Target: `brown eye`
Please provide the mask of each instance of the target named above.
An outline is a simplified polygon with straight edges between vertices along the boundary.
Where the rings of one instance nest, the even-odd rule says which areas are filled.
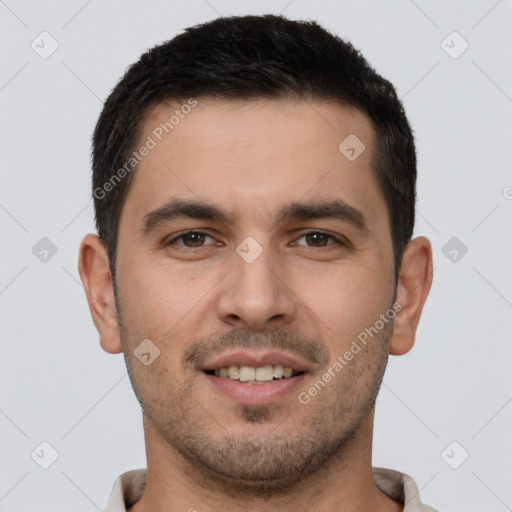
[[[201,233],[195,232],[193,232],[182,236],[183,241],[185,246],[192,247],[197,247],[202,245],[204,241],[205,237],[205,235]],[[190,244],[186,243],[190,241]]]
[[[341,242],[331,235],[327,233],[319,231],[313,231],[303,234],[299,239],[305,238],[306,242],[306,245],[310,247],[324,247],[330,245],[329,240],[332,239],[336,243],[341,244]],[[304,245],[303,243],[298,245]]]
[[[205,241],[207,237],[213,240],[210,236],[204,233],[196,231],[189,231],[191,232],[184,233],[170,241],[169,241],[168,245],[178,245],[183,246],[189,248],[194,248],[203,247]],[[177,241],[182,241],[182,243],[177,243]]]
[[[312,245],[319,246],[325,246],[328,242],[328,240],[329,236],[324,234],[325,233],[310,233],[306,235],[306,241]]]

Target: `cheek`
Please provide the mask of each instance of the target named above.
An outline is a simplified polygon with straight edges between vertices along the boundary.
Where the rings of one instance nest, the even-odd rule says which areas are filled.
[[[197,280],[185,277],[182,272],[156,264],[144,264],[134,262],[123,269],[123,288],[120,292],[123,309],[130,313],[129,321],[139,323],[141,328],[160,332],[166,328],[169,329],[180,318],[187,313],[204,293],[204,285]]]
[[[303,293],[303,301],[321,322],[320,327],[324,326],[323,331],[329,336],[334,336],[339,350],[347,344],[364,329],[374,325],[380,314],[385,313],[390,304],[391,292],[388,281],[384,282],[382,278],[385,274],[376,270],[360,269],[362,267],[348,266],[320,279],[310,276],[303,278],[303,289],[308,291]],[[326,326],[329,331],[324,331]]]
[[[147,338],[154,342],[160,351],[158,365],[169,369],[174,377],[180,379],[184,378],[180,358],[190,341],[196,338],[204,327],[203,319],[211,308],[211,297],[207,292],[212,289],[219,280],[215,272],[207,273],[203,272],[202,276],[190,275],[179,269],[157,263],[134,262],[124,266],[121,277],[123,286],[120,290],[121,309],[123,322],[127,329],[127,341],[132,351],[143,340]]]

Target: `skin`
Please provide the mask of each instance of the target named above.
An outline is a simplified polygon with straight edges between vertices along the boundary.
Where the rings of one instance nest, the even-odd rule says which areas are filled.
[[[374,143],[372,123],[362,112],[330,103],[283,100],[224,101],[203,99],[139,164],[122,211],[119,230],[116,278],[119,302],[116,306],[106,250],[96,235],[88,234],[80,246],[79,271],[102,348],[109,353],[124,353],[134,390],[143,407],[148,476],[145,494],[130,510],[134,512],[196,510],[327,511],[400,511],[404,507],[386,496],[374,483],[371,462],[374,404],[389,355],[403,355],[412,348],[422,309],[432,283],[432,252],[428,239],[419,236],[408,243],[395,288],[393,252],[388,211],[371,166]],[[241,347],[259,354],[271,347],[304,359],[311,367],[297,391],[266,405],[243,405],[219,393],[194,365],[228,348]],[[178,217],[145,235],[140,231],[144,216],[173,197],[211,202],[236,217],[231,223]],[[288,202],[338,198],[362,211],[369,229],[364,233],[350,223],[336,219],[276,220],[277,211]],[[352,342],[396,302],[402,309],[307,405],[298,401],[297,392],[307,391],[350,346]],[[139,143],[143,143],[159,123],[168,120],[176,105],[159,104],[149,112],[140,128]],[[148,337],[160,349],[160,356],[146,367],[134,356],[134,349]],[[350,134],[355,134],[367,147],[355,161],[349,161],[337,147]],[[248,264],[235,250],[250,235],[263,249],[258,258]],[[207,237],[175,239],[187,230],[198,230]],[[303,236],[311,231],[324,231],[336,238]]]

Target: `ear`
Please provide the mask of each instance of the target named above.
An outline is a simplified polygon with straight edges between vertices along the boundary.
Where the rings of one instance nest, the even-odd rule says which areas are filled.
[[[423,307],[431,287],[433,278],[433,262],[431,245],[428,239],[424,237],[417,237],[409,242],[404,252],[400,270],[396,301],[401,307],[394,320],[393,334],[391,340],[389,349],[391,355],[402,355],[411,350],[415,340],[415,336]]]
[[[115,303],[112,280],[107,252],[103,244],[97,235],[89,234],[84,237],[80,246],[78,268],[79,272],[86,294],[89,307],[93,321],[99,333],[101,347],[107,352],[113,354],[123,352],[119,333],[118,318]]]

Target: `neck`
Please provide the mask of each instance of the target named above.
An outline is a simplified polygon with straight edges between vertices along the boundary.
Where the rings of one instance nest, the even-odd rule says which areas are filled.
[[[301,509],[319,512],[337,510],[348,512],[361,512],[369,510],[377,512],[398,512],[403,510],[402,506],[383,493],[375,484],[371,463],[373,424],[374,409],[372,409],[360,424],[354,437],[341,456],[329,463],[328,467],[302,481],[286,493],[270,497],[240,496],[235,497],[226,493],[214,482],[208,480],[201,470],[185,459],[165,442],[148,419],[144,415],[144,425],[147,459],[147,480],[144,496],[128,511],[133,512],[171,512],[200,510],[201,512],[255,510],[262,512],[296,512],[299,503]]]

